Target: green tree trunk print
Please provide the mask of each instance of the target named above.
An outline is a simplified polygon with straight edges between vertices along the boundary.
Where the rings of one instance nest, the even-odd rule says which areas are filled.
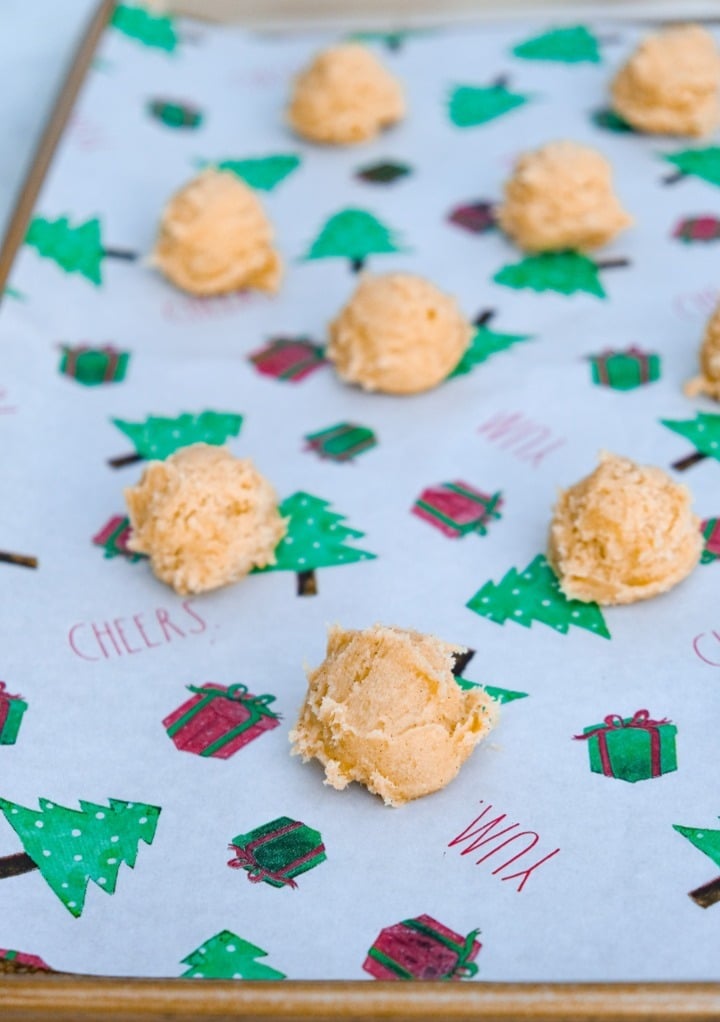
[[[448,114],[451,121],[457,128],[466,128],[482,125],[511,111],[525,104],[530,97],[509,91],[503,79],[489,86],[457,85],[451,91],[448,103]]]
[[[112,799],[104,806],[80,800],[80,810],[69,809],[43,798],[39,799],[40,810],[36,811],[0,798],[0,810],[23,844],[25,853],[0,859],[0,879],[37,868],[50,887],[72,915],[79,918],[83,910],[88,882],[92,881],[108,894],[114,893],[120,866],[124,861],[131,868],[135,865],[140,841],[150,845],[154,838],[160,811],[158,807]]]
[[[565,635],[571,626],[582,628],[609,639],[610,635],[601,611],[597,604],[568,599],[561,590],[558,580],[545,557],[539,554],[523,571],[512,569],[497,583],[488,581],[467,603],[467,607],[476,613],[498,624],[504,624],[509,621],[527,628],[537,621]]]
[[[372,254],[389,254],[402,251],[390,230],[369,212],[357,209],[346,209],[329,218],[312,244],[304,258],[310,260],[341,257],[349,260],[353,272],[357,273],[364,267],[366,259]]]
[[[599,49],[598,40],[594,34],[583,25],[552,30],[518,44],[512,49],[513,55],[527,60],[552,61],[570,64],[586,62],[599,63],[601,59]]]
[[[486,310],[477,317],[475,321],[476,330],[471,339],[469,346],[456,367],[449,375],[448,379],[467,374],[494,355],[508,349],[515,344],[532,339],[530,335],[513,335],[494,332],[487,325],[494,316],[493,310]]]
[[[228,439],[239,435],[244,417],[236,413],[208,411],[197,414],[185,413],[173,418],[150,416],[141,422],[131,422],[119,419],[110,420],[131,440],[135,448],[134,453],[113,457],[107,461],[111,467],[118,468],[144,460],[164,460],[180,448],[196,443],[223,445]]]
[[[305,492],[299,491],[286,498],[279,506],[279,514],[289,519],[288,532],[276,549],[276,564],[253,573],[276,571],[291,571],[297,574],[299,596],[317,595],[316,569],[344,565],[364,560],[375,559],[375,555],[348,545],[348,541],[362,538],[365,534],[343,524],[345,516],[331,510],[329,502]]]
[[[677,168],[675,172],[664,179],[664,183],[671,184],[681,180],[684,176],[693,175],[713,185],[720,186],[720,146],[711,146],[703,148],[688,149],[672,154],[667,154],[662,157]]]
[[[34,248],[41,257],[52,259],[66,273],[77,273],[97,286],[102,284],[101,266],[103,258],[112,258],[132,261],[137,258],[136,253],[124,250],[107,248],[102,245],[100,221],[96,218],[90,220],[75,227],[71,226],[67,216],[54,221],[36,216],[31,222],[24,242]]]
[[[672,467],[679,471],[684,471],[708,457],[720,460],[720,415],[698,412],[693,420],[660,420],[661,424],[675,432],[687,438],[696,448],[695,452],[674,462]]]
[[[252,188],[263,191],[271,191],[301,165],[301,160],[299,156],[294,154],[278,154],[260,158],[233,159],[229,158],[217,161],[202,161],[202,166],[211,166],[220,171],[226,171],[234,174]]]
[[[286,978],[284,974],[257,960],[258,958],[267,957],[267,952],[227,930],[223,930],[202,944],[181,962],[189,967],[180,978],[227,979],[266,980],[281,980]]]
[[[542,253],[526,257],[516,264],[507,265],[499,270],[492,279],[497,283],[517,290],[528,289],[538,292],[552,291],[568,296],[581,292],[587,293],[599,298],[605,298],[606,294],[599,277],[600,270],[624,267],[629,263],[624,259],[615,259],[597,263],[583,254],[572,251]]]

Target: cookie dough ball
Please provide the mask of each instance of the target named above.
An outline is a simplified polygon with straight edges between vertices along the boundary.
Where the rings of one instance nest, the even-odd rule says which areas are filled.
[[[288,113],[288,119],[293,129],[301,136],[315,142],[340,144],[357,143],[372,138],[385,128],[402,119],[405,112],[405,103],[400,85],[385,69],[370,51],[360,44],[345,44],[326,49],[317,55],[311,65],[297,77]]]
[[[297,725],[290,735],[294,752],[306,760],[316,757],[325,767],[326,783],[340,790],[355,780],[383,798],[386,804],[397,806],[448,785],[478,743],[496,723],[498,705],[481,689],[463,691],[452,676],[453,654],[464,650],[418,632],[377,625],[364,631],[351,631],[335,626],[329,632],[326,660],[309,674],[307,695]]]
[[[720,104],[718,94],[720,83],[720,56],[710,34],[696,24],[670,28],[647,37],[639,46],[613,80],[611,90],[613,107],[630,125],[643,132],[688,136],[700,136],[711,133],[720,120]]]
[[[600,153],[589,147],[570,141],[557,141],[521,155],[505,188],[505,200],[497,212],[501,228],[524,250],[530,252],[558,251],[567,249],[588,250],[605,245],[633,221],[623,209],[613,191],[611,166]]]
[[[561,491],[550,528],[548,558],[559,578],[562,590],[570,598],[608,605],[630,603],[663,593],[686,577],[698,563],[703,545],[699,519],[691,512],[691,493],[658,468],[638,465],[629,459],[602,452],[598,469],[566,491]]]
[[[720,401],[720,304],[714,312],[707,325],[700,351],[700,361],[701,375],[689,381],[684,388],[686,394],[691,397],[703,394]]]
[[[281,276],[281,260],[273,245],[273,229],[255,192],[232,173],[207,169],[171,197],[162,214],[157,241],[150,260],[174,285],[191,294],[202,296],[220,295],[247,288],[275,293],[278,289]]]
[[[198,593],[236,582],[254,569],[275,564],[275,548],[286,533],[286,521],[278,514],[275,490],[248,459],[235,458],[226,448],[199,443],[181,449],[164,461],[149,462],[137,486],[124,490],[132,531],[128,546],[130,550],[148,555],[154,574],[181,594]]]
[[[443,293],[433,284],[418,276],[397,273],[378,276],[364,275],[349,302],[330,325],[327,355],[344,381],[357,384],[367,390],[396,394],[409,394],[427,390],[442,382],[456,366],[469,344],[473,331],[453,298]]]

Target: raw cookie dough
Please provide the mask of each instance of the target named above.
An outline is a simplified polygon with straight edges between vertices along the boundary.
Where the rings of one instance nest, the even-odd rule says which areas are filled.
[[[207,168],[173,195],[163,211],[157,241],[150,260],[173,284],[185,291],[200,296],[219,295],[247,288],[273,292],[278,290],[282,269],[280,257],[272,245],[273,229],[255,192],[232,173]]]
[[[273,487],[255,468],[251,460],[236,458],[224,447],[199,443],[181,449],[165,460],[149,462],[137,486],[125,489],[132,533],[127,545],[130,550],[149,555],[151,566],[156,576],[182,594],[203,592],[238,581],[256,567],[261,568],[275,563],[275,548],[287,531],[286,522],[277,511],[277,499]]]
[[[700,361],[701,375],[687,382],[683,390],[690,398],[702,393],[720,402],[720,306],[718,306],[711,317],[707,324],[700,352]]]
[[[606,244],[631,223],[632,219],[621,206],[612,189],[612,169],[607,160],[595,149],[570,141],[557,141],[521,155],[505,187],[505,200],[498,210],[498,220],[502,229],[525,251],[534,252],[595,249]]]
[[[610,87],[614,110],[636,129],[645,132],[686,136],[700,136],[711,133],[720,120],[720,104],[718,94],[720,83],[720,58],[712,36],[699,25],[687,25],[674,27],[647,37],[617,74]]]
[[[429,389],[443,381],[459,362],[470,341],[473,330],[463,316],[455,300],[421,277],[408,274],[396,273],[379,276],[364,275],[349,302],[330,325],[327,355],[344,381],[358,384],[367,390],[396,394],[411,394]]]
[[[385,69],[368,49],[361,45],[345,44],[326,49],[317,55],[311,65],[297,77],[288,113],[288,119],[293,129],[301,136],[316,142],[342,144],[363,142],[404,117],[405,103],[400,85]]]
[[[629,603],[663,593],[686,577],[698,563],[703,545],[699,519],[691,510],[691,495],[687,488],[675,482],[659,468],[638,465],[629,459],[602,452],[598,469],[566,491],[561,491],[550,528],[548,558],[559,578],[561,588],[569,598],[609,605]]]
[[[463,691],[452,676],[453,654],[465,650],[418,632],[377,625],[362,632],[332,626],[329,631],[326,660],[308,675],[308,691],[297,725],[290,735],[294,752],[306,760],[315,757],[325,766],[326,782],[339,790],[356,780],[394,807],[448,785],[478,743],[497,722],[498,706],[482,688]]]

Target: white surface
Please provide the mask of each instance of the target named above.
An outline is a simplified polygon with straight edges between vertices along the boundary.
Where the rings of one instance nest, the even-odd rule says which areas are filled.
[[[19,413],[4,417],[4,546],[40,557],[37,573],[4,567],[2,581],[13,588],[2,674],[31,704],[17,745],[7,748],[0,795],[30,806],[41,795],[68,805],[115,796],[163,806],[155,843],[140,849],[136,870],[122,869],[112,898],[91,885],[82,919],[73,919],[36,872],[1,884],[0,944],[40,954],[59,970],[177,976],[182,958],[225,926],[269,951],[269,962],[293,978],[364,977],[361,961],[380,928],[425,911],[461,932],[482,927],[481,978],[488,980],[710,979],[717,976],[718,909],[703,914],[686,892],[715,875],[714,865],[672,830],[672,823],[712,827],[719,811],[718,672],[692,654],[693,635],[717,627],[718,564],[708,565],[664,598],[605,613],[612,641],[575,628],[565,637],[542,625],[500,627],[464,606],[484,582],[527,564],[542,549],[555,490],[589,471],[601,446],[666,467],[691,447],[656,421],[693,415],[680,384],[694,372],[702,315],[683,315],[680,300],[714,279],[714,253],[669,240],[678,216],[717,210],[717,190],[695,178],[664,187],[668,167],[657,155],[681,143],[602,133],[587,117],[604,100],[609,69],[628,52],[638,34],[609,26],[607,63],[574,67],[516,62],[507,53],[520,34],[516,27],[418,37],[388,60],[407,85],[411,115],[399,128],[361,149],[318,149],[290,138],[280,116],[290,75],[307,61],[318,40],[248,41],[240,32],[208,30],[172,58],[112,34],[104,46],[107,68],[91,75],[75,120],[38,202],[47,217],[68,213],[74,224],[99,213],[108,244],[146,253],[163,199],[204,160],[298,151],[304,164],[263,200],[276,226],[288,276],[276,300],[250,294],[241,302],[188,303],[142,263],[106,262],[101,288],[24,248],[10,281],[26,298],[2,304],[2,382]],[[129,448],[109,417],[132,419],[206,408],[240,411],[247,417],[233,451],[253,457],[284,496],[301,487],[328,500],[366,535],[358,544],[378,560],[318,572],[319,596],[298,599],[292,574],[272,573],[193,601],[207,629],[136,655],[89,662],[73,655],[66,634],[78,622],[126,620],[162,607],[188,626],[179,598],[152,577],[146,565],[104,560],[89,536],[122,507],[122,487],[138,478],[137,466],[113,472],[105,461]],[[377,620],[423,629],[478,649],[467,677],[531,694],[503,708],[500,726],[446,790],[393,812],[356,786],[341,794],[322,786],[319,769],[288,757],[287,735],[304,693],[302,664],[320,662],[327,621],[363,627]],[[535,336],[461,378],[413,399],[392,399],[344,387],[327,368],[295,386],[259,376],[246,357],[275,333],[317,337],[356,284],[344,260],[304,261],[302,255],[328,215],[351,205],[370,208],[396,231],[407,251],[370,259],[370,269],[419,271],[455,294],[467,315],[496,308],[498,329]],[[447,211],[458,202],[496,197],[517,148],[539,144],[560,122],[569,135],[602,148],[617,168],[618,191],[638,221],[603,257],[625,256],[631,265],[603,274],[609,300],[512,291],[492,282],[493,273],[519,255],[500,234],[475,237],[446,224]],[[159,722],[185,698],[184,685],[207,679],[275,694],[283,725],[225,762],[176,752]],[[678,723],[678,772],[632,785],[590,773],[586,748],[571,737],[611,712],[631,715],[643,706]],[[329,861],[299,879],[298,891],[270,889],[226,868],[228,840],[283,813],[321,830]],[[447,844],[477,815],[482,800],[540,837],[536,855],[562,849],[518,894],[495,859],[480,865]],[[454,478],[505,494],[503,517],[486,535],[452,542],[408,512],[423,486]],[[533,101],[504,118],[464,132],[451,127],[443,103],[450,82],[480,82],[504,70]],[[636,343],[663,355],[663,379],[627,395],[591,386],[587,355]],[[86,390],[57,372],[59,342],[114,343],[134,352],[124,384]],[[492,414],[518,410],[565,442],[536,468],[477,433]],[[336,465],[303,451],[303,435],[345,419],[374,427],[381,443],[352,465]],[[147,98],[183,95],[208,113],[199,132],[174,133],[144,116]],[[388,157],[409,161],[417,173],[393,187],[368,186],[353,177],[355,167]],[[687,473],[700,515],[717,514],[718,465],[708,460]],[[18,851],[18,840],[0,819],[0,855]]]
[[[0,238],[3,233],[18,191],[27,172],[33,152],[85,25],[96,5],[95,0],[42,0],[31,4],[24,0],[3,0],[0,4]]]

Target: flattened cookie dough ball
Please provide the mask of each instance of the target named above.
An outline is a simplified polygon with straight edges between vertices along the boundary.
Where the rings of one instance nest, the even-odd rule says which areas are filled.
[[[603,452],[597,470],[560,494],[550,528],[548,558],[559,578],[562,590],[570,598],[608,605],[630,603],[663,593],[686,577],[698,563],[703,544],[698,517],[691,512],[691,493],[657,467],[641,466],[628,459]]]
[[[326,783],[340,790],[355,780],[383,798],[386,804],[397,806],[448,785],[478,743],[497,722],[498,706],[482,689],[463,691],[452,676],[453,653],[465,651],[427,634],[377,625],[363,631],[346,630],[334,625],[329,631],[326,660],[309,674],[307,695],[296,726],[290,735],[295,755],[318,759],[325,767]]]
[[[198,593],[236,582],[256,567],[261,568],[275,563],[274,550],[287,531],[286,521],[277,512],[277,499],[273,487],[256,469],[250,459],[237,459],[226,448],[199,443],[181,449],[164,461],[149,462],[137,486],[124,490],[133,534],[127,544],[130,550],[148,555],[154,574],[181,594]]]
[[[688,136],[700,136],[710,133],[720,121],[720,105],[718,93],[720,85],[720,58],[712,36],[698,25],[685,25],[667,29],[644,39],[613,80],[611,90],[613,108],[632,126],[643,132]]]
[[[342,379],[368,390],[396,394],[409,394],[427,390],[442,382],[456,366],[469,344],[472,330],[454,299],[423,278],[411,274],[395,273],[380,276],[364,275],[349,302],[330,325],[327,354]]]
[[[700,361],[701,375],[689,381],[684,388],[685,393],[691,397],[703,394],[720,401],[720,304],[715,310],[707,324],[700,352]]]
[[[530,252],[558,251],[567,249],[588,250],[604,246],[633,221],[623,208],[612,190],[612,167],[601,154],[592,148],[570,141],[557,141],[521,155],[505,187],[505,199],[497,212],[501,228],[524,250]]]
[[[357,143],[371,138],[385,128],[402,119],[405,113],[405,103],[401,87],[368,49],[359,44],[345,44],[326,49],[318,54],[309,67],[297,77],[288,112],[289,123],[300,136],[315,142],[340,144]]]
[[[175,285],[184,291],[201,296],[219,295],[247,288],[275,293],[278,289],[282,270],[280,257],[273,246],[273,229],[255,192],[232,173],[207,169],[174,194],[163,211],[151,262]]]

